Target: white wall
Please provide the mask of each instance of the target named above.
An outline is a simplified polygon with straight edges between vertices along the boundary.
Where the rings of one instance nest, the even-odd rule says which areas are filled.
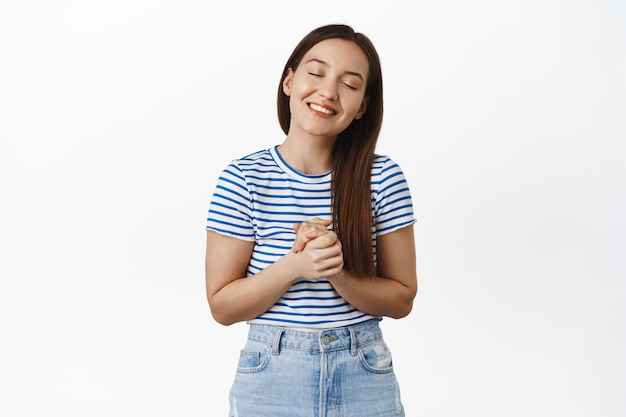
[[[626,3],[617,0],[423,1],[402,4],[376,1],[306,2],[269,1],[205,2],[193,0],[56,1],[4,0],[0,7],[0,415],[9,417],[140,416],[226,416],[228,392],[246,325],[222,327],[212,321],[203,291],[204,214],[219,171],[233,158],[282,141],[275,114],[275,92],[285,60],[298,40],[317,25],[342,21],[369,35],[380,51],[385,76],[386,116],[378,152],[390,154],[404,168],[414,194],[420,289],[412,314],[404,319],[383,321],[409,417],[620,416],[626,415],[626,267],[626,168]]]

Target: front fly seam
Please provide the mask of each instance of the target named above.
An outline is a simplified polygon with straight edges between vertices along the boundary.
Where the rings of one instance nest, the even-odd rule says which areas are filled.
[[[320,356],[320,367],[319,392],[319,417],[325,417],[326,413],[326,399],[325,384],[327,373],[327,354],[322,347],[321,349]]]

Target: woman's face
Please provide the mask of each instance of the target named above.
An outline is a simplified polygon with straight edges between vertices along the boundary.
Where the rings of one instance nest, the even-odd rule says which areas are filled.
[[[289,135],[297,134],[333,138],[346,129],[353,120],[361,118],[366,109],[367,101],[365,94],[369,68],[367,57],[360,47],[356,43],[340,39],[328,39],[318,43],[306,53],[295,71],[290,70],[283,82],[283,90],[290,100],[291,121]]]

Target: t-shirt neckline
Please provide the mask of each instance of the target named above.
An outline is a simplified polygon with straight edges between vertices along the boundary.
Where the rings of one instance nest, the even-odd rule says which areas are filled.
[[[331,171],[322,174],[312,175],[302,173],[298,171],[292,167],[283,159],[278,150],[278,144],[269,149],[271,155],[275,162],[285,173],[291,177],[303,182],[308,183],[319,183],[327,181],[330,181],[331,175]]]

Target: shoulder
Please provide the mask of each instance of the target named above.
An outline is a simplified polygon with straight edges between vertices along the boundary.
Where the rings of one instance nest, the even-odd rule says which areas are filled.
[[[232,160],[230,164],[239,165],[244,165],[242,166],[253,164],[264,163],[264,161],[271,161],[272,157],[269,149],[263,149],[250,153],[238,158]]]
[[[403,175],[402,169],[399,164],[394,161],[390,156],[386,155],[379,154],[375,154],[373,159],[372,168],[372,177],[383,178],[398,175]]]
[[[250,153],[238,158],[231,160],[226,167],[225,171],[237,172],[240,175],[246,175],[251,172],[260,171],[266,171],[269,169],[273,169],[276,165],[268,148]]]

